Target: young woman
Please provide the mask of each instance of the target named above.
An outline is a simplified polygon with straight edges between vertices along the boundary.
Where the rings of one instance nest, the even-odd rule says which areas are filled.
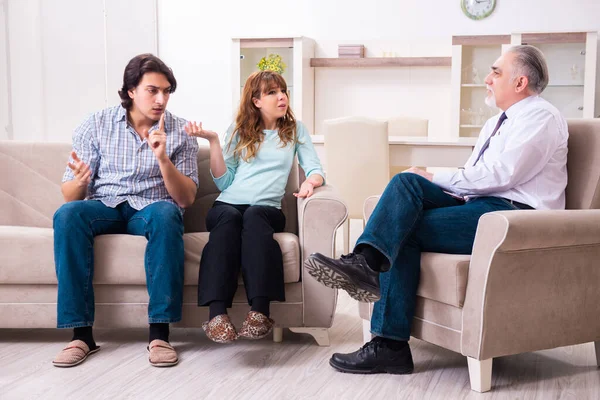
[[[186,131],[190,135],[207,139],[210,144],[210,167],[212,176],[221,193],[207,214],[206,225],[210,233],[209,240],[203,251],[199,275],[198,306],[209,306],[209,320],[202,325],[209,339],[219,343],[229,343],[240,336],[252,339],[261,339],[271,332],[274,322],[269,316],[270,301],[285,301],[282,253],[272,234],[284,231],[285,217],[281,209],[281,204],[290,171],[296,155],[307,177],[296,196],[311,197],[314,188],[323,185],[323,171],[307,130],[301,122],[296,121],[290,108],[286,83],[280,74],[270,71],[253,73],[246,81],[235,123],[228,130],[222,151],[217,133],[201,129],[201,125],[194,122],[186,124]],[[231,322],[226,309],[231,307],[237,286],[240,268],[251,309],[238,333]]]

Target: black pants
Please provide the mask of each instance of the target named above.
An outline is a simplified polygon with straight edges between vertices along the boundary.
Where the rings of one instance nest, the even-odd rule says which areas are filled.
[[[239,270],[241,270],[249,304],[255,296],[267,297],[271,301],[285,301],[283,273],[283,261],[280,247],[273,237],[274,233],[282,232],[285,226],[285,217],[282,211],[274,207],[264,206],[232,205],[217,200],[207,214],[206,225],[210,233],[209,240],[203,251],[200,264],[198,291],[198,306],[205,306],[216,300],[225,302],[226,307],[230,308],[238,285]]]

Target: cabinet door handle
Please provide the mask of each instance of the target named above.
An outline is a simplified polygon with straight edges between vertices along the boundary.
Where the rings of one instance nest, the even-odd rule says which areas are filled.
[[[583,106],[579,106],[578,109],[578,110],[582,110],[585,108]]]

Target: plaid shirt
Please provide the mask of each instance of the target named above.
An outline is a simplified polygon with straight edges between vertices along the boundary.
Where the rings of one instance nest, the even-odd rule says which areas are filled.
[[[76,129],[73,135],[73,149],[81,160],[90,166],[92,177],[88,190],[87,200],[101,200],[106,206],[114,208],[119,204],[126,201],[135,209],[139,210],[152,203],[159,201],[167,201],[177,205],[168,192],[156,158],[146,139],[142,140],[133,128],[128,124],[126,111],[121,105],[105,109],[92,115]],[[188,137],[184,130],[185,121],[165,110],[165,131],[167,136],[166,151],[170,159],[179,171],[190,178],[198,185],[197,159],[198,145],[195,138]],[[67,166],[62,182],[74,179],[72,170]],[[150,131],[159,128],[157,122]],[[73,159],[68,160],[73,163]]]

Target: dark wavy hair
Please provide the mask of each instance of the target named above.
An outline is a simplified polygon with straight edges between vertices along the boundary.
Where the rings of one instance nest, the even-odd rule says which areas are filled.
[[[154,72],[163,74],[167,79],[170,84],[170,93],[175,92],[177,84],[176,80],[172,71],[164,62],[157,57],[149,53],[137,55],[129,61],[125,69],[123,77],[123,86],[118,92],[121,99],[121,105],[129,111],[134,101],[128,96],[128,91],[138,86],[138,85],[145,73]]]

